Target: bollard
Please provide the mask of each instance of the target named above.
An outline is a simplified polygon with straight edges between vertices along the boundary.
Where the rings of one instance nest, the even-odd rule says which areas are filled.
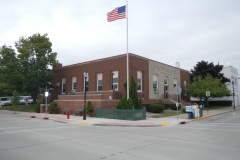
[[[67,112],[67,119],[70,119],[70,114],[71,113]]]

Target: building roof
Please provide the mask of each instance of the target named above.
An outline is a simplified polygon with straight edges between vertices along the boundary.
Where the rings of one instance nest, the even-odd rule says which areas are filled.
[[[64,68],[72,67],[76,66],[83,65],[91,63],[93,63],[101,61],[114,59],[126,56],[128,54],[123,54],[119,55],[108,57],[95,60],[88,61],[74,64],[63,66],[61,67]],[[178,66],[174,66],[170,65],[154,60],[144,57],[131,53],[129,53],[129,56],[132,56],[142,59],[149,61],[153,61],[159,63],[172,67],[179,68],[179,67]],[[182,71],[188,72],[190,71],[185,70],[180,68]],[[61,68],[57,68],[55,69],[59,69]]]

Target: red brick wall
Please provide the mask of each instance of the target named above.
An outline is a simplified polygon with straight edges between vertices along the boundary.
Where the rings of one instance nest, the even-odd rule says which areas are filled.
[[[52,93],[52,97],[55,101],[57,99],[59,94],[61,94],[61,82],[62,78],[66,78],[66,94],[70,93],[72,88],[72,77],[77,77],[77,92],[83,92],[84,81],[83,77],[83,73],[86,69],[89,74],[89,91],[97,91],[97,73],[103,73],[103,91],[108,91],[112,89],[112,71],[118,71],[119,77],[119,90],[120,96],[125,96],[125,91],[124,84],[127,80],[126,71],[126,55],[127,54],[123,55],[92,61],[84,63],[67,66],[60,68],[56,68],[54,71],[54,79],[53,84],[60,83],[60,86],[54,88]],[[136,82],[137,78],[137,71],[139,70],[143,72],[143,97],[148,99],[148,64],[148,60],[144,59],[144,58],[129,54],[129,68],[130,77],[133,76]]]
[[[61,64],[55,66],[53,71],[54,75],[53,85],[60,83],[60,86],[55,86],[52,92],[52,100],[56,100],[61,110],[65,107],[71,106],[75,111],[77,107],[83,107],[84,103],[82,97],[69,95],[65,95],[65,97],[61,96],[61,84],[62,78],[66,78],[66,94],[71,93],[72,87],[72,77],[77,77],[77,94],[83,94],[83,87],[84,79],[83,72],[87,70],[89,74],[89,87],[87,99],[91,100],[95,108],[100,107],[113,107],[117,104],[121,97],[125,95],[125,91],[124,84],[126,82],[127,78],[126,62],[127,58],[126,54],[117,56],[96,60],[77,64],[61,67]],[[132,54],[129,54],[129,81],[132,75],[137,83],[137,71],[142,71],[143,75],[142,89],[144,91],[137,94],[143,99],[143,103],[150,102],[149,99],[149,59]],[[117,93],[112,95],[113,100],[111,102],[109,99],[109,93],[112,89],[112,71],[118,71],[119,85],[119,89]],[[181,86],[184,90],[184,80],[187,81],[187,85],[191,84],[190,83],[190,76],[189,72],[185,70],[181,70]],[[103,92],[107,92],[104,94],[101,92],[97,92],[97,74],[102,72],[103,76]],[[185,100],[188,98],[182,93],[181,98]],[[92,96],[88,95],[92,93]]]

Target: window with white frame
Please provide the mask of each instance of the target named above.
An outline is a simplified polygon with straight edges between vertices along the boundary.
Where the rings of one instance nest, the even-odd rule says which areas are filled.
[[[184,82],[184,96],[187,96],[187,83],[185,79]]]
[[[141,93],[142,89],[142,79],[143,78],[142,74],[143,76],[142,71],[137,71],[137,91],[140,91]]]
[[[154,93],[158,93],[158,76],[157,75],[153,75],[153,91]]]
[[[72,77],[72,92],[76,92],[77,84],[76,82],[77,78],[76,77]]]
[[[118,71],[113,71],[112,74],[112,90],[114,91],[118,91],[118,84],[119,82]]]
[[[97,91],[102,91],[102,86],[103,88],[102,84],[103,86],[103,74],[102,73],[98,73],[97,76]]]
[[[66,92],[66,78],[62,78],[62,94],[65,94]]]

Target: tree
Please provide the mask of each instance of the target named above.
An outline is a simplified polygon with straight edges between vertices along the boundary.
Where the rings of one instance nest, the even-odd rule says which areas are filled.
[[[222,71],[223,67],[223,65],[218,65],[220,64],[214,65],[213,62],[209,63],[205,61],[201,60],[203,61],[197,63],[196,66],[193,67],[195,68],[190,70],[191,74],[191,81],[193,81],[195,77],[202,76],[200,77],[205,78],[208,74],[212,76],[213,78],[217,78],[222,80],[221,81],[223,84],[227,82],[231,82],[230,81],[229,79],[224,77],[222,72],[221,74],[220,72]]]
[[[117,109],[133,109],[134,108],[134,104],[132,98],[127,99],[126,96],[123,96],[120,100],[117,106]]]
[[[5,46],[0,47],[0,95],[5,95],[9,96],[12,95],[13,91],[16,90],[20,92],[21,91],[22,81],[22,75],[21,75],[19,62],[17,58],[16,54],[14,50],[12,47],[4,45]]]
[[[131,98],[135,109],[142,109],[142,103],[140,98],[138,98],[137,89],[137,85],[133,77],[131,75],[131,78],[129,90],[129,98]],[[126,91],[127,84],[125,82],[124,86]]]
[[[19,39],[15,44],[16,47],[19,53],[18,57],[20,61],[21,68],[21,72],[24,76],[23,77],[23,86],[24,90],[28,93],[31,93],[34,103],[36,102],[37,96],[39,92],[39,89],[44,88],[47,86],[50,87],[50,82],[52,81],[53,75],[51,71],[51,68],[56,61],[57,52],[52,52],[52,44],[47,36],[47,34],[42,35],[38,34],[35,34],[27,38],[21,37]]]
[[[218,97],[222,97],[227,96],[231,93],[230,92],[227,88],[225,84],[222,84],[221,79],[219,78],[214,78],[210,75],[208,75],[204,78],[201,77],[203,76],[199,76],[195,78],[194,79],[192,83],[191,83],[188,89],[189,95],[190,96],[197,98],[201,101],[207,99],[206,95],[206,91],[210,91],[211,95],[211,98]]]
[[[15,90],[13,91],[12,104],[15,108],[15,114],[17,109],[17,108],[19,104],[19,93]]]

